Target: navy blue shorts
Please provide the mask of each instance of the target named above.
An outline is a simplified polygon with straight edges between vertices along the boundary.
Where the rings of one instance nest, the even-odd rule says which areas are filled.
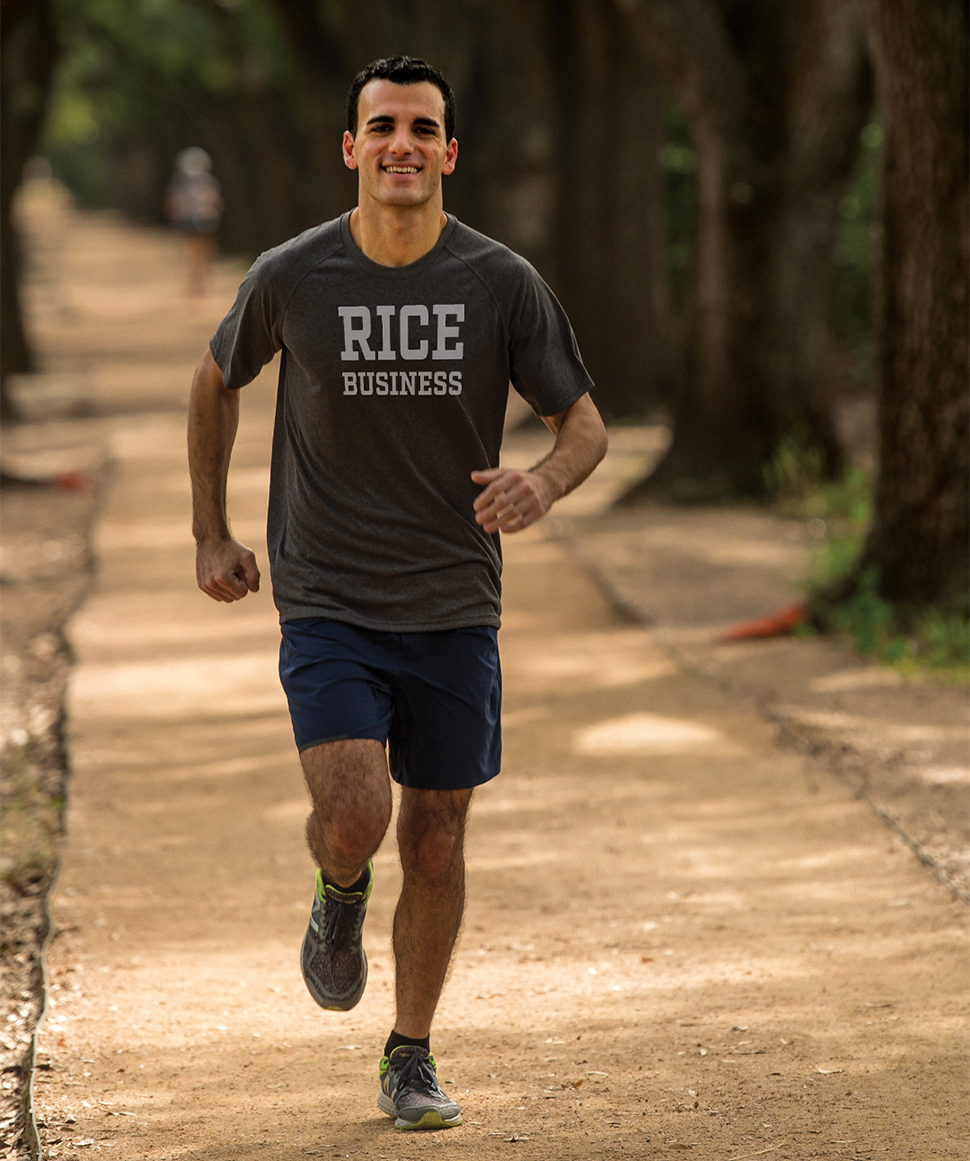
[[[312,618],[283,623],[279,674],[287,697],[298,750],[331,741],[365,737],[387,745],[391,775],[401,785],[419,789],[463,789],[484,783],[499,773],[501,758],[501,676],[496,629],[487,626],[428,632],[390,632],[369,630],[333,620]]]

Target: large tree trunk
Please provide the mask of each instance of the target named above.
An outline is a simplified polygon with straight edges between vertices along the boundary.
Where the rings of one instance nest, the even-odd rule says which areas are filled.
[[[4,4],[0,40],[0,251],[3,257],[0,266],[0,419],[18,419],[18,410],[8,388],[10,375],[34,370],[34,362],[24,325],[20,293],[22,262],[20,242],[13,221],[13,203],[26,163],[35,150],[44,119],[58,51],[50,0],[12,0]]]
[[[572,0],[557,7],[551,48],[558,91],[558,130],[554,153],[557,199],[556,288],[575,328],[584,359],[597,386],[597,403],[608,416],[639,418],[675,397],[677,379],[672,326],[666,280],[661,155],[667,92],[653,60],[643,52],[617,14],[611,0]]]
[[[820,450],[828,473],[837,473],[842,463],[823,375],[827,338],[826,289],[838,204],[858,148],[859,133],[872,106],[864,31],[858,0],[796,0],[780,6],[772,0],[745,0],[730,5],[711,0],[616,0],[645,46],[653,53],[686,109],[698,154],[698,210],[695,277],[685,388],[676,399],[672,448],[653,476],[630,495],[655,494],[686,501],[764,493],[764,470],[781,442],[792,435]]]
[[[859,568],[878,567],[880,593],[888,600],[910,605],[965,603],[970,565],[970,469],[968,465],[968,356],[968,280],[970,276],[968,224],[968,21],[966,0],[870,0],[875,61],[886,128],[879,332],[880,475],[873,523]]]

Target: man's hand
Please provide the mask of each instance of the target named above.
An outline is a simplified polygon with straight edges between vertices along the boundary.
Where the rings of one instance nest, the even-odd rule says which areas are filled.
[[[607,439],[605,427],[590,397],[587,393],[564,411],[542,419],[556,438],[552,451],[529,471],[500,468],[474,471],[470,475],[475,482],[486,486],[474,502],[476,522],[488,533],[521,531],[533,524],[547,513],[553,504],[587,478],[606,453]]]
[[[472,472],[472,479],[477,483],[487,485],[474,502],[475,518],[487,533],[501,532],[508,533],[520,531],[534,523],[547,513],[555,497],[535,472],[497,468]]]
[[[234,538],[228,540],[200,541],[197,545],[196,571],[199,588],[213,599],[221,602],[230,603],[241,599],[251,592],[258,592],[260,576],[254,553]]]

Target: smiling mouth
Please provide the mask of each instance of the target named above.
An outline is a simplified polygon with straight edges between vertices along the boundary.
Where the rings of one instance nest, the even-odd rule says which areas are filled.
[[[382,168],[387,172],[398,174],[410,175],[418,173],[419,171],[418,167],[412,166],[405,166],[399,165],[395,166],[391,165],[387,165]]]

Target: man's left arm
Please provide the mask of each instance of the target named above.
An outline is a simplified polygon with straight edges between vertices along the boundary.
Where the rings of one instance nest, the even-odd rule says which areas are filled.
[[[474,503],[477,523],[487,532],[517,532],[529,526],[545,515],[556,501],[570,492],[587,478],[604,457],[607,449],[607,430],[588,392],[562,412],[542,419],[557,438],[551,452],[529,471],[499,468],[471,472],[475,483],[486,485]]]

